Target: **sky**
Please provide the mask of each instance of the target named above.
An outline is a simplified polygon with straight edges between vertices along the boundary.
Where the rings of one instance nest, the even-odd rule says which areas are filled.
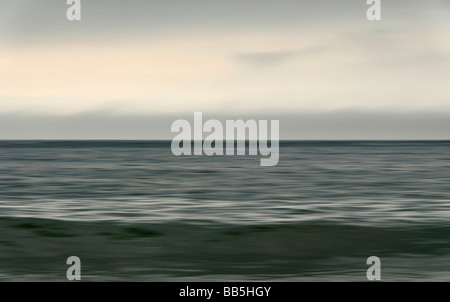
[[[450,31],[450,0],[381,0],[381,21],[368,21],[366,17],[368,6],[365,0],[282,0],[278,1],[260,0],[81,0],[81,21],[66,20],[67,1],[45,0],[0,0],[0,139],[171,139],[170,124],[177,118],[192,120],[193,112],[201,110],[206,118],[280,119],[280,137],[287,139],[450,139]]]

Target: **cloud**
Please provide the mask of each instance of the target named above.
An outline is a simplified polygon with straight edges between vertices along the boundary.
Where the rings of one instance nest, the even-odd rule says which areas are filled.
[[[282,63],[296,55],[294,53],[288,52],[276,52],[266,53],[260,52],[258,53],[246,53],[235,55],[236,59],[246,64],[255,65],[270,66]]]
[[[264,52],[259,52],[241,53],[234,56],[235,59],[242,63],[247,64],[251,66],[274,66],[279,64],[288,63],[292,59],[300,58],[300,59],[314,55],[320,53],[326,49],[322,46],[313,46],[300,50]]]

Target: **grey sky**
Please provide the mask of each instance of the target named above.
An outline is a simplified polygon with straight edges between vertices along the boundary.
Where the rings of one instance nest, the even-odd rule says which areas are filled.
[[[189,119],[194,111],[201,111],[213,117],[220,113],[236,119],[243,115],[253,118],[269,113],[282,115],[281,123],[282,137],[289,138],[387,138],[448,138],[446,116],[450,114],[450,0],[421,1],[415,0],[382,1],[382,21],[371,22],[366,19],[366,0],[287,0],[283,1],[253,0],[164,0],[152,1],[82,0],[82,21],[76,22],[66,21],[66,1],[44,0],[1,0],[0,5],[0,115],[1,121],[0,138],[108,138],[169,138],[170,117],[177,116]],[[160,119],[166,127],[158,127],[152,122]],[[309,128],[309,133],[299,132]]]
[[[342,111],[340,112],[316,112],[289,114],[285,113],[261,114],[249,114],[231,113],[226,115],[220,114],[203,114],[203,120],[217,119],[225,123],[226,119],[280,120],[280,139],[329,140],[338,139],[359,140],[413,140],[417,139],[426,140],[450,140],[450,114],[433,112],[411,112],[407,113],[393,112],[368,112]],[[175,136],[170,131],[171,123],[178,119],[188,120],[193,126],[193,114],[161,115],[152,116],[146,115],[119,115],[97,112],[65,116],[45,115],[26,115],[18,114],[0,115],[0,139],[156,139],[170,139]]]

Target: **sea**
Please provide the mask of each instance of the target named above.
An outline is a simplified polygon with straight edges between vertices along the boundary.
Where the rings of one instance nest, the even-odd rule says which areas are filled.
[[[0,141],[0,281],[67,281],[68,257],[75,256],[80,259],[81,279],[87,281],[367,281],[368,270],[373,266],[366,260],[374,255],[380,259],[381,281],[450,281],[450,141],[280,141],[279,161],[276,166],[260,166],[260,156],[173,156],[170,141]]]

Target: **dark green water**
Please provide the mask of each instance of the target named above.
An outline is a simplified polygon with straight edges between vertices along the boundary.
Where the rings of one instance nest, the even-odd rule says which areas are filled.
[[[279,165],[272,167],[260,167],[259,156],[174,157],[170,149],[170,142],[96,141],[45,142],[41,141],[2,141],[0,145],[0,280],[66,280],[66,258],[77,255],[82,261],[82,279],[93,281],[122,280],[126,281],[233,280],[287,280],[366,281],[367,259],[371,255],[381,257],[382,280],[450,280],[450,142],[281,142]]]

